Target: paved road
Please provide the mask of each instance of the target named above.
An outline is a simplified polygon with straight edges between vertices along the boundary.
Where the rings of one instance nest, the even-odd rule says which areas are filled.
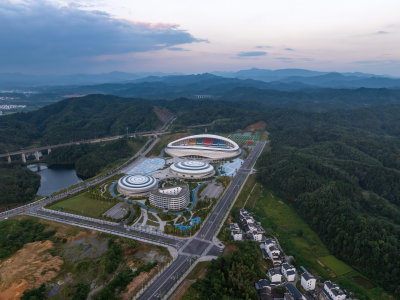
[[[230,206],[235,199],[241,187],[244,183],[247,177],[251,171],[258,157],[265,146],[265,142],[259,142],[242,165],[238,172],[233,178],[231,183],[206,220],[203,226],[195,236],[186,241],[185,245],[179,250],[179,255],[144,292],[138,299],[142,300],[157,299],[163,298],[179,278],[179,274],[183,274],[190,267],[192,263],[197,257],[211,255],[215,255],[220,253],[217,247],[213,245],[212,240],[217,233],[218,228],[225,215],[228,211]]]
[[[23,212],[23,214],[54,221],[57,222],[86,228],[100,231],[116,235],[139,240],[163,246],[170,246],[179,249],[183,246],[186,241],[184,239],[170,235],[165,234],[158,232],[127,226],[129,227],[124,226],[123,224],[108,222],[98,219],[86,218],[81,216],[70,214],[65,215],[61,214],[56,211],[39,209],[34,209]]]
[[[144,157],[154,146],[159,140],[159,137],[155,134],[156,138],[150,138],[143,146],[133,157],[123,164],[114,170],[93,179],[85,182],[81,184],[62,193],[53,196],[47,197],[31,203],[9,210],[0,213],[0,221],[4,219],[24,213],[25,211],[38,209],[41,207],[57,201],[83,191],[90,187],[98,184],[105,181],[118,174],[123,173],[124,169],[131,164],[139,157]],[[164,124],[162,128],[154,132],[165,131],[175,118],[169,120]]]
[[[250,173],[266,142],[259,142],[255,147],[232,180],[231,183],[208,217],[204,222],[202,227],[196,235],[190,238],[185,239],[154,232],[150,231],[146,231],[136,228],[128,228],[123,225],[106,223],[101,220],[92,219],[70,214],[66,215],[61,214],[54,211],[42,209],[42,206],[60,199],[67,196],[84,190],[91,186],[99,183],[119,173],[125,167],[138,157],[146,155],[158,141],[158,136],[149,147],[150,139],[143,147],[132,159],[121,166],[113,172],[108,173],[98,178],[94,179],[64,193],[48,198],[43,199],[35,202],[0,214],[0,220],[10,216],[21,214],[25,214],[72,225],[87,228],[161,245],[174,247],[178,251],[178,255],[174,260],[156,279],[143,293],[138,299],[148,300],[162,298],[171,289],[177,281],[190,267],[195,260],[201,256],[215,256],[220,254],[221,250],[213,244],[212,240],[217,233],[220,224],[223,220],[231,205],[236,198],[247,177]]]

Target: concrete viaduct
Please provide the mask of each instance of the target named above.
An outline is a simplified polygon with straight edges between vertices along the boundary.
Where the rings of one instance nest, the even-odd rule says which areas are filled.
[[[6,157],[9,163],[11,163],[12,159],[11,157],[17,155],[21,155],[22,162],[26,164],[26,155],[29,154],[34,153],[36,161],[39,161],[39,152],[47,150],[48,155],[52,149],[73,145],[77,145],[87,143],[96,143],[116,140],[124,137],[127,135],[116,135],[118,136],[107,137],[87,140],[83,140],[74,142],[65,143],[53,145],[43,146],[35,148],[27,149],[22,149],[17,151],[0,154],[0,158]],[[156,130],[154,131],[150,131],[140,132],[129,134],[130,138],[136,135],[146,136],[155,135],[161,135],[168,132],[162,130]]]

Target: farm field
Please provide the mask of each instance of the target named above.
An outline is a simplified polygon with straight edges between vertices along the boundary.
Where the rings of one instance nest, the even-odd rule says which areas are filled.
[[[88,195],[85,191],[84,193],[79,194],[70,198],[63,200],[52,205],[48,208],[55,210],[60,210],[63,212],[78,214],[84,216],[95,218],[99,218],[102,214],[113,206],[118,202],[117,200],[113,201],[109,201],[93,199]]]
[[[343,262],[339,260],[334,256],[332,255],[328,255],[330,256],[320,257],[319,260],[337,275],[339,276],[350,272],[352,271],[352,268]]]

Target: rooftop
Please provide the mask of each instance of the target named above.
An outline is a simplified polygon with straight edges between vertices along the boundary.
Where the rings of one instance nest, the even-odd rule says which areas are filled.
[[[305,277],[303,278],[307,281],[313,279],[315,279],[314,276],[307,272],[305,272],[300,276]]]

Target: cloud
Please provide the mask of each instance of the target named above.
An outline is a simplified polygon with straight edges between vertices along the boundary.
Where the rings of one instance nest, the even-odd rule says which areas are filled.
[[[292,48],[284,48],[284,50],[289,51],[294,51],[294,49]]]
[[[94,63],[97,56],[109,56],[152,51],[168,48],[179,48],[174,46],[190,43],[201,42],[186,31],[181,29],[175,24],[137,22],[116,18],[105,12],[82,10],[74,5],[56,7],[45,0],[28,0],[16,3],[2,0],[0,4],[0,68],[17,71],[22,68],[41,69],[56,69],[71,64],[75,64],[84,67]]]
[[[254,48],[261,49],[269,49],[273,47],[269,46],[263,45],[259,45]]]
[[[382,35],[389,34],[389,32],[385,31],[381,31],[383,30],[375,32],[376,35]]]
[[[365,65],[375,65],[392,64],[399,64],[400,62],[400,60],[392,60],[388,59],[390,60],[365,60],[353,61],[354,64]]]
[[[186,49],[180,47],[171,47],[167,48],[167,50],[172,51],[188,51],[190,50]]]
[[[263,51],[250,51],[248,52],[241,52],[236,55],[239,57],[252,57],[263,56],[267,55],[267,52]]]
[[[288,57],[277,57],[274,59],[284,62],[292,62],[293,60],[292,58]]]

